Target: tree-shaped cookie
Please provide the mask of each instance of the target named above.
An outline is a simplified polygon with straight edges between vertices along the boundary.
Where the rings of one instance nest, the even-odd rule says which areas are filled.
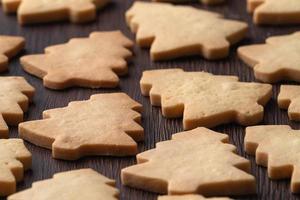
[[[204,4],[209,5],[214,5],[219,4],[224,2],[224,0],[197,0]],[[153,0],[151,1],[158,2],[165,2],[178,3],[189,2],[192,0]]]
[[[115,181],[108,178],[102,175],[91,169],[79,169],[81,170],[76,170],[58,173],[54,175],[52,179],[49,179],[33,183],[32,188],[28,189],[12,195],[8,197],[8,200],[42,200],[83,200],[117,200],[119,195],[119,191],[115,186]]]
[[[123,169],[121,173],[122,183],[128,186],[158,193],[171,195],[178,194],[191,194],[198,193],[207,196],[234,195],[241,195],[255,193],[255,178],[246,172],[250,172],[250,162],[244,158],[235,154],[235,146],[228,144],[228,135],[218,133],[205,128],[198,128],[190,131],[178,133],[172,136],[172,140],[157,143],[156,148],[136,155],[138,164]]]
[[[9,13],[16,13],[19,6],[22,0],[1,0],[0,3],[1,5],[2,3],[2,7],[4,11],[4,12]]]
[[[160,196],[159,195],[158,200],[230,200],[230,198],[221,197],[217,198],[218,197],[214,198],[206,198],[200,195],[171,195],[167,196]]]
[[[266,44],[250,45],[238,48],[238,52],[239,56],[242,60],[253,68],[256,78],[261,81],[273,83],[282,80],[287,80],[300,81],[300,50],[299,52],[300,45],[300,32],[296,32],[296,33],[289,35],[271,37],[266,40]]]
[[[183,123],[184,129],[191,129],[199,126],[212,127],[222,124],[232,122],[236,122],[243,125],[255,124],[259,122],[263,119],[263,107],[271,97],[272,90],[272,86],[268,84],[252,83],[238,82],[238,78],[233,76],[218,76],[203,72],[185,72],[180,69],[171,69],[167,70],[161,70],[145,71],[140,82],[141,86],[142,94],[146,96],[150,96],[151,104],[155,106],[161,106],[163,116],[170,118],[174,118],[183,116]]]
[[[288,115],[290,120],[300,121],[300,86],[292,85],[282,85],[280,88],[280,92],[278,96],[278,104],[281,109],[288,109]]]
[[[21,62],[25,71],[38,77],[43,78],[44,86],[53,89],[62,89],[73,86],[78,86],[94,88],[105,87],[115,87],[118,85],[119,81],[118,75],[124,75],[128,72],[126,60],[130,58],[132,54],[129,49],[134,44],[119,31],[114,31],[112,32],[95,32],[91,34],[89,38],[79,38],[70,40],[68,43],[59,45],[51,46],[45,49],[45,54],[39,55],[31,55],[22,57]]]
[[[256,163],[263,166],[268,167],[268,174],[271,179],[282,179],[291,178],[291,188],[292,192],[296,193],[300,193],[300,163],[299,159],[300,151],[300,130],[292,130],[289,126],[279,125],[269,125],[267,126],[260,126],[248,127],[246,130],[245,142],[245,146],[246,152],[252,155],[256,155]]]
[[[254,23],[259,24],[299,24],[300,22],[300,2],[297,0],[247,0],[247,7],[248,11],[252,13],[253,11],[253,19]]]
[[[8,128],[7,124],[10,125],[17,125],[23,121],[23,112],[27,112],[29,102],[32,98],[35,90],[23,77],[0,77],[0,138],[8,138]]]
[[[82,23],[89,22],[96,19],[96,11],[101,8],[105,6],[110,0],[22,0],[17,12],[18,16],[18,20],[20,24],[30,24],[60,21],[68,20],[74,23]]]
[[[22,181],[23,177],[24,170],[28,170],[31,166],[31,154],[26,148],[23,142],[23,140],[19,139],[0,139],[0,196],[6,196],[16,192],[16,182]]]
[[[7,70],[8,63],[8,59],[14,56],[25,47],[25,42],[24,38],[15,36],[6,36],[0,35],[0,72]]]
[[[162,3],[150,3],[137,1],[127,12],[126,15],[127,22],[133,32],[136,33],[137,43],[143,47],[151,47],[150,52],[152,60],[163,60],[192,55],[201,55],[208,59],[217,59],[226,57],[228,54],[230,45],[239,41],[245,36],[247,29],[247,24],[242,22],[223,19],[221,15],[215,13],[197,9],[187,6],[178,6]]]
[[[42,120],[31,121],[22,123],[19,126],[20,137],[34,144],[45,148],[52,149],[52,154],[54,158],[69,160],[74,160],[84,156],[93,155],[107,155],[120,156],[135,155],[138,151],[136,141],[143,141],[143,128],[139,125],[141,118],[140,112],[142,108],[140,104],[133,100],[124,93],[112,93],[110,94],[100,94],[91,96],[90,100],[72,102],[66,107],[44,111]]]

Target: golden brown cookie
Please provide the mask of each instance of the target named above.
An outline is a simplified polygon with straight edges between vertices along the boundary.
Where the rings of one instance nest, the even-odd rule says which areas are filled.
[[[205,128],[198,128],[191,131],[182,132],[173,135],[171,140],[157,143],[156,148],[137,155],[137,165],[130,166],[121,170],[121,174],[122,182],[124,185],[145,190],[162,194],[176,195],[189,194],[193,194],[197,193],[206,196],[237,195],[243,195],[255,193],[256,189],[255,184],[255,178],[249,174],[250,170],[250,162],[246,159],[235,154],[236,147],[228,143],[228,135],[218,133]]]
[[[11,36],[6,36],[0,35],[0,72],[7,70],[8,64],[8,59],[14,56],[25,47],[25,41],[23,37]]]
[[[266,40],[266,44],[251,45],[240,47],[238,50],[239,57],[247,64],[253,67],[256,79],[266,82],[272,83],[277,82],[283,80],[291,80],[300,82],[300,50],[299,52],[300,44],[300,32],[298,32],[288,35],[271,37]]]
[[[288,115],[290,120],[300,121],[300,86],[292,85],[282,85],[280,88],[280,92],[278,96],[278,104],[281,109],[288,109]]]
[[[299,24],[300,22],[300,4],[299,0],[247,0],[247,8],[248,12],[253,12],[253,19],[254,23],[259,24]]]
[[[34,144],[45,148],[52,149],[52,154],[54,158],[68,160],[74,160],[84,156],[97,155],[125,156],[134,155],[138,152],[136,141],[143,141],[143,129],[139,124],[141,121],[141,114],[142,106],[124,93],[113,93],[109,94],[99,94],[91,96],[90,100],[82,101],[76,101],[72,102],[66,107],[44,111],[42,120],[30,121],[19,124],[19,131],[20,137]]]
[[[169,196],[160,196],[159,195],[158,200],[232,200],[229,198],[222,197],[216,198],[218,197],[214,198],[206,198],[200,195],[173,195]]]
[[[151,3],[136,1],[130,9],[126,13],[127,24],[131,27],[132,32],[136,33],[136,39],[138,44],[142,47],[151,47],[150,52],[152,60],[164,60],[193,55],[201,55],[207,59],[217,59],[226,57],[228,54],[230,45],[239,41],[245,36],[248,27],[246,23],[237,21],[224,19],[219,14],[198,9],[187,6],[175,6],[170,4],[160,3]]]
[[[114,31],[112,32],[95,32],[91,34],[89,38],[83,38],[71,39],[68,43],[59,45],[51,46],[45,49],[45,54],[25,56],[21,58],[21,62],[25,71],[38,77],[43,78],[44,86],[53,89],[63,89],[68,87],[77,86],[95,88],[105,87],[106,88],[116,87],[118,85],[119,81],[118,75],[126,75],[128,70],[126,61],[133,55],[129,49],[133,46],[133,43],[119,31]]]
[[[91,169],[79,169],[81,170],[76,170],[58,173],[54,175],[52,179],[49,179],[33,183],[32,188],[28,189],[12,195],[8,197],[8,200],[48,200],[113,200],[117,200],[119,195],[119,191],[115,186],[115,181],[108,178],[102,175]]]
[[[197,0],[204,4],[209,5],[215,5],[220,4],[224,2],[224,0]],[[151,1],[158,2],[166,2],[177,3],[190,2],[194,0],[153,0]]]
[[[18,14],[18,19],[19,23],[23,25],[26,24],[30,24],[50,22],[68,20],[74,23],[84,23],[92,21],[96,19],[96,11],[101,8],[105,6],[110,0],[62,0],[64,1],[58,0],[22,0],[17,12]]]
[[[163,117],[172,118],[183,117],[183,125],[184,129],[192,129],[199,126],[212,127],[231,122],[236,122],[242,125],[257,124],[263,119],[264,108],[263,107],[271,97],[272,91],[272,86],[268,84],[252,83],[238,82],[238,78],[234,76],[217,76],[209,73],[201,72],[185,72],[181,69],[168,69],[162,70],[145,71],[140,81],[142,94],[146,96],[150,96],[151,104],[155,106],[161,106]]]
[[[2,4],[3,9],[5,13],[16,13],[19,6],[21,2],[21,0],[0,0],[0,4]]]
[[[250,13],[254,12],[255,9],[259,6],[264,3],[264,0],[247,0],[247,11]]]
[[[8,128],[7,124],[10,125],[17,125],[23,121],[23,112],[27,112],[29,102],[32,98],[34,94],[35,89],[22,77],[0,77],[0,134],[0,138],[8,138]]]
[[[291,188],[292,192],[296,193],[300,193],[300,168],[299,163],[300,141],[300,134],[299,130],[292,130],[289,126],[279,125],[270,125],[266,126],[261,126],[247,127],[246,131],[245,142],[245,148],[246,152],[252,155],[256,155],[256,163],[263,166],[268,167],[268,174],[271,179],[282,179],[291,178]]]
[[[24,170],[28,170],[31,166],[31,154],[26,148],[23,142],[23,140],[19,139],[0,139],[0,196],[6,196],[12,194],[16,191],[16,183],[23,179]]]

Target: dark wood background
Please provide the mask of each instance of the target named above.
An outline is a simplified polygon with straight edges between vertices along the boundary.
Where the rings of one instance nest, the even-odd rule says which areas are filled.
[[[236,75],[243,81],[255,81],[252,70],[240,61],[237,57],[236,50],[237,46],[254,43],[262,43],[269,35],[288,34],[298,30],[300,26],[260,27],[253,25],[251,16],[246,11],[246,0],[228,0],[226,4],[214,7],[208,7],[195,3],[191,5],[221,13],[228,18],[240,20],[248,22],[249,28],[247,38],[232,48],[229,58],[217,61],[207,61],[200,57],[192,57],[163,62],[154,63],[150,61],[148,50],[135,46],[134,51],[135,56],[129,66],[129,75],[122,78],[119,88],[110,90],[104,89],[96,90],[80,88],[74,88],[62,91],[55,91],[44,88],[41,80],[24,72],[19,63],[19,56],[10,62],[9,72],[0,75],[7,76],[15,75],[24,76],[36,89],[36,94],[25,119],[30,120],[40,119],[43,110],[65,106],[71,101],[87,99],[93,94],[107,92],[124,92],[128,94],[134,99],[143,104],[144,110],[142,124],[145,130],[145,141],[138,146],[141,151],[153,148],[156,142],[169,139],[172,134],[183,130],[181,119],[176,120],[166,119],[162,117],[160,109],[151,106],[148,98],[142,96],[139,87],[139,81],[143,71],[149,69],[171,68],[178,67],[191,71],[207,71],[215,74]],[[111,4],[99,12],[97,20],[93,23],[82,25],[75,25],[66,22],[23,27],[19,26],[14,15],[6,16],[0,8],[0,34],[13,35],[20,35],[26,38],[26,49],[20,55],[41,53],[46,46],[67,42],[71,37],[86,36],[93,31],[115,30],[119,29],[130,38],[135,39],[133,35],[125,24],[124,13],[132,5],[132,0],[112,0]],[[155,200],[158,195],[139,190],[123,187],[120,182],[120,169],[135,163],[135,157],[122,158],[104,157],[87,157],[74,162],[55,160],[51,158],[51,151],[26,143],[33,156],[33,169],[25,173],[24,181],[18,184],[18,191],[31,187],[32,182],[52,177],[53,173],[74,169],[90,167],[109,177],[117,180],[117,185],[121,192],[120,200]],[[241,197],[235,197],[241,199],[261,199],[265,200],[290,199],[298,199],[297,195],[292,195],[289,188],[289,180],[275,181],[268,180],[266,168],[255,165],[255,158],[247,155],[243,150],[244,127],[237,125],[231,124],[213,128],[217,131],[228,133],[232,144],[236,144],[239,154],[251,160],[252,168],[252,174],[257,178],[257,195]],[[287,112],[279,109],[276,102],[279,84],[274,86],[273,98],[265,108],[265,116],[262,124],[288,124],[295,128],[300,128],[299,123],[288,121]],[[11,127],[10,132],[10,137],[18,137],[17,127]]]

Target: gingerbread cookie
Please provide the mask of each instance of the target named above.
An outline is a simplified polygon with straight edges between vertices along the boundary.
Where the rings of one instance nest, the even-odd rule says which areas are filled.
[[[300,193],[300,168],[299,163],[300,141],[300,132],[297,130],[292,130],[289,126],[279,125],[270,125],[266,126],[261,126],[247,127],[246,131],[245,142],[245,148],[246,152],[252,155],[256,155],[256,163],[263,166],[268,167],[268,174],[271,179],[282,179],[291,178],[291,188],[292,192],[296,193]]]
[[[232,200],[229,198],[222,197],[218,198],[206,198],[200,195],[174,195],[170,196],[162,196],[158,197],[158,200]]]
[[[252,83],[238,82],[238,78],[233,76],[218,76],[203,72],[185,72],[181,69],[160,70],[145,71],[140,82],[141,86],[142,94],[146,96],[150,96],[151,104],[155,106],[161,106],[163,116],[170,118],[183,117],[183,123],[184,129],[192,129],[199,126],[212,127],[231,122],[236,122],[242,125],[256,124],[263,119],[263,107],[271,97],[272,91],[272,86],[268,84]]]
[[[0,138],[8,138],[8,128],[7,124],[10,125],[17,125],[23,121],[23,112],[27,112],[29,102],[32,98],[35,90],[23,77],[0,77],[0,134]]]
[[[266,40],[266,44],[252,45],[245,46],[238,49],[238,53],[240,58],[254,69],[255,77],[259,80],[272,83],[283,80],[287,80],[300,81],[300,53],[298,49],[300,48],[300,32],[296,32],[296,33],[289,35],[271,37]]]
[[[204,4],[209,5],[216,5],[224,2],[224,0],[197,0]],[[177,3],[190,2],[194,0],[153,0],[151,1],[158,2],[166,2]]]
[[[95,32],[91,34],[89,38],[72,39],[66,44],[51,46],[45,49],[45,54],[39,55],[31,55],[22,57],[21,62],[25,71],[38,77],[43,78],[44,86],[53,89],[62,89],[73,86],[78,86],[94,88],[98,88],[103,87],[108,88],[115,87],[119,84],[119,79],[117,75],[124,75],[128,72],[126,60],[132,56],[130,49],[134,44],[119,31],[114,31],[112,32]]]
[[[134,155],[138,152],[137,145],[135,141],[139,141],[143,140],[143,129],[139,124],[141,121],[141,114],[142,106],[124,93],[112,93],[110,94],[100,94],[91,96],[90,100],[72,102],[66,107],[44,111],[42,120],[31,121],[22,123],[19,126],[20,137],[34,144],[45,148],[52,149],[52,154],[54,158],[68,160],[74,160],[84,156],[95,155],[102,155],[123,156]]]
[[[14,56],[25,47],[25,41],[23,37],[11,36],[6,36],[0,35],[0,72],[7,70],[8,63],[8,59]]]
[[[253,19],[254,23],[259,24],[299,24],[300,22],[300,2],[297,0],[247,0],[247,7],[248,11],[252,13],[253,11]]]
[[[70,200],[101,200],[99,199],[108,200],[117,200],[119,195],[119,191],[115,186],[115,181],[108,178],[102,175],[91,169],[79,169],[81,170],[76,170],[58,173],[54,175],[52,179],[40,181],[33,183],[32,188],[28,189],[12,195],[8,197],[8,200],[42,200],[63,200],[61,199]]]
[[[288,115],[290,120],[300,121],[300,86],[292,85],[282,85],[280,88],[280,92],[278,96],[278,104],[281,109],[288,109]]]
[[[187,6],[178,6],[162,3],[151,3],[136,1],[132,7],[127,11],[126,16],[127,22],[133,32],[136,33],[137,43],[142,47],[151,47],[150,52],[152,60],[163,60],[192,55],[201,55],[207,59],[218,59],[226,57],[228,55],[230,45],[239,41],[245,36],[248,27],[246,23],[237,21],[224,19],[219,14],[198,9]]]
[[[206,196],[235,195],[242,195],[255,193],[255,178],[249,174],[250,168],[250,162],[234,153],[236,148],[232,145],[228,144],[228,135],[218,133],[205,128],[198,128],[191,131],[182,132],[173,135],[171,140],[157,143],[156,148],[136,155],[138,164],[123,169],[121,173],[122,182],[124,185],[158,193],[172,195],[193,194],[197,193]]]
[[[24,170],[28,170],[31,166],[31,154],[26,148],[23,142],[23,140],[19,139],[0,139],[0,192],[0,196],[6,196],[12,194],[16,191],[16,182],[22,181],[23,177]]]
[[[30,24],[60,21],[68,20],[74,23],[84,23],[92,21],[96,19],[96,11],[101,8],[105,6],[110,0],[65,0],[61,1],[53,0],[22,0],[17,12],[18,16],[18,20],[20,24],[24,25],[25,24]]]

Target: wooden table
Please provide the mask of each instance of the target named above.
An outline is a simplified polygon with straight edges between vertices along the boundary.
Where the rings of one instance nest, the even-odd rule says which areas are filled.
[[[262,43],[268,36],[280,34],[288,34],[300,29],[300,26],[260,27],[253,25],[251,16],[246,13],[246,0],[229,0],[225,5],[214,7],[206,7],[197,3],[192,5],[221,13],[228,18],[242,20],[248,22],[250,28],[247,38],[232,48],[229,58],[217,61],[207,61],[199,57],[192,57],[170,61],[154,63],[150,61],[148,50],[135,46],[134,51],[135,55],[129,66],[129,75],[121,79],[120,88],[110,90],[106,89],[95,90],[80,88],[76,88],[60,91],[49,90],[44,88],[41,80],[24,72],[20,66],[18,57],[12,60],[9,72],[0,75],[15,75],[24,76],[36,89],[34,101],[26,115],[26,120],[40,119],[42,111],[52,108],[66,106],[70,101],[88,99],[91,94],[110,92],[125,92],[133,98],[143,104],[144,110],[142,124],[145,130],[145,141],[138,146],[141,151],[153,148],[156,142],[169,139],[171,134],[182,131],[182,119],[175,120],[162,118],[160,109],[151,106],[148,98],[142,96],[139,87],[139,81],[143,71],[149,69],[171,68],[178,67],[191,71],[205,71],[218,74],[239,76],[242,81],[255,81],[252,70],[239,60],[236,53],[237,46],[254,43]],[[46,46],[66,42],[69,38],[86,36],[93,31],[114,30],[118,29],[134,40],[134,36],[125,24],[124,13],[132,4],[132,0],[113,0],[111,4],[99,12],[97,21],[83,25],[75,25],[68,23],[59,23],[22,27],[18,25],[14,15],[6,16],[0,8],[0,34],[15,35],[23,35],[26,39],[26,49],[21,55],[41,53]],[[33,154],[33,165],[32,170],[25,173],[24,182],[18,184],[18,191],[29,188],[34,181],[50,178],[54,173],[67,170],[90,167],[117,181],[117,185],[121,192],[121,200],[156,200],[156,194],[123,187],[120,182],[120,169],[135,163],[135,158],[90,157],[71,162],[51,159],[51,151],[26,143],[26,145]],[[260,167],[255,164],[255,158],[247,155],[243,150],[244,127],[233,124],[216,127],[214,130],[229,134],[231,143],[236,144],[239,154],[251,160],[252,168],[252,174],[257,178],[257,195],[241,197],[240,199],[253,199],[274,200],[297,199],[298,197],[290,193],[289,186],[289,180],[283,181],[271,181],[267,176],[267,168]],[[265,116],[262,124],[288,124],[295,128],[300,128],[298,123],[289,122],[287,112],[279,109],[276,102],[279,84],[274,87],[273,99],[265,106]],[[18,137],[17,128],[10,128],[10,137]]]

